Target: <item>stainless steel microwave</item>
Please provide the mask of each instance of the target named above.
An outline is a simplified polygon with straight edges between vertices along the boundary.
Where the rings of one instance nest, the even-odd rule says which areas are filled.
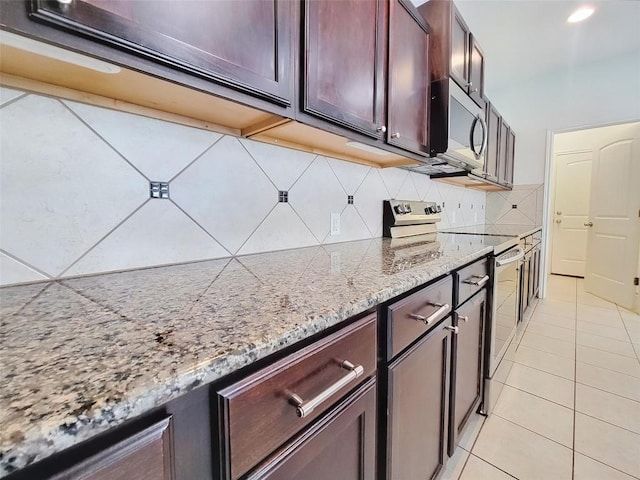
[[[484,109],[480,107],[451,79],[432,83],[433,95],[432,109],[431,156],[445,161],[451,166],[461,168],[468,171],[474,170],[480,172],[484,170],[485,157],[487,145],[488,135]]]

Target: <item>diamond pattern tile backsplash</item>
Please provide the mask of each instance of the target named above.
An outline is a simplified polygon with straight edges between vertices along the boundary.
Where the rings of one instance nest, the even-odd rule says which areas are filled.
[[[511,191],[491,192],[487,194],[486,209],[486,223],[493,224],[512,224],[534,226],[538,226],[542,225],[544,194],[544,184],[538,184],[536,185],[515,185]]]
[[[445,206],[440,228],[477,224],[485,221],[485,193],[434,182],[426,176],[396,168],[382,170],[145,117],[0,87],[0,284],[6,285],[316,245],[379,237],[382,230],[382,200],[390,198],[434,201]],[[168,184],[169,198],[149,195],[152,183]],[[330,214],[340,213],[340,235],[330,235]],[[281,192],[287,192],[287,202],[280,202]]]

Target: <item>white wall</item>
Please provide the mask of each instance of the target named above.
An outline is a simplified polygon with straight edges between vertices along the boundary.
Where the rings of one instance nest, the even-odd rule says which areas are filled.
[[[427,176],[396,168],[378,169],[140,116],[0,87],[0,279],[0,284],[11,284],[269,251],[376,237],[382,234],[382,200],[392,198],[446,202],[441,227],[480,223],[484,221],[485,193],[431,181]],[[170,199],[150,199],[151,181],[169,182]],[[341,234],[333,237],[329,234],[331,213],[341,214]],[[279,191],[288,191],[288,203],[279,203]],[[348,195],[353,195],[353,204],[348,203]]]
[[[516,145],[514,184],[543,184],[547,136],[547,130],[557,131],[640,119],[640,51],[630,54],[577,68],[568,75],[555,74],[537,78],[523,84],[519,83],[508,89],[488,93],[492,101],[517,134]]]

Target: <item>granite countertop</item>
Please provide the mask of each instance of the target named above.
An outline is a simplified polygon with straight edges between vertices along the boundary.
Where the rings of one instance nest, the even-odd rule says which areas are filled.
[[[512,225],[507,225],[482,224],[470,226],[450,228],[441,230],[441,232],[452,233],[458,233],[473,234],[486,235],[509,236],[522,238],[542,229],[542,226]]]
[[[0,477],[84,440],[229,373],[433,279],[492,251],[489,245],[455,244],[448,235],[433,234],[410,246],[387,239],[376,239],[276,252],[4,288],[0,289],[0,364],[2,368],[2,388],[0,392]]]

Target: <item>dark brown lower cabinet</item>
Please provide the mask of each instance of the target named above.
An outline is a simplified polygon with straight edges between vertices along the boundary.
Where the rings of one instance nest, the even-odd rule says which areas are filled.
[[[100,452],[80,463],[52,477],[48,480],[120,480],[125,479],[148,480],[171,480],[175,479],[173,464],[173,442],[171,424],[171,417],[168,417]]]
[[[246,478],[254,480],[260,479],[283,480],[375,480],[376,439],[376,383],[374,377],[348,397],[301,435],[282,447]]]
[[[452,359],[452,375],[450,397],[450,419],[448,452],[451,457],[456,447],[458,438],[462,432],[469,418],[477,408],[482,396],[483,365],[482,361],[484,334],[487,310],[486,291],[482,290],[469,301],[458,308],[454,316],[458,328],[457,334],[453,336]]]
[[[387,480],[406,479],[431,479],[437,476],[443,467],[446,459],[448,405],[449,399],[449,372],[451,345],[451,319],[447,318],[410,349],[399,357],[390,365],[388,373],[388,395]]]

